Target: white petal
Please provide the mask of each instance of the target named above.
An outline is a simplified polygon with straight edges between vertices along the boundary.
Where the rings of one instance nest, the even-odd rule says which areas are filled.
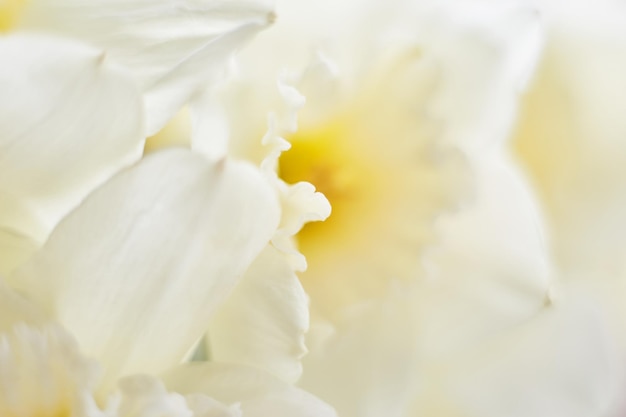
[[[14,278],[35,299],[47,308],[77,337],[84,352],[98,358],[106,365],[109,378],[119,373],[158,372],[177,363],[205,331],[211,314],[233,287],[251,262],[268,242],[277,226],[280,213],[274,193],[260,173],[248,164],[225,161],[210,163],[190,150],[160,151],[146,158],[138,165],[118,175],[88,197],[83,204],[60,224],[43,248]]]
[[[75,341],[61,328],[53,325],[42,328],[31,327],[22,323],[17,325],[11,331],[0,334],[0,415],[6,416],[61,415],[71,410],[72,415],[90,417],[100,416],[87,411],[95,408],[94,394],[99,375],[99,369],[96,363],[80,355]]]
[[[331,407],[305,391],[294,387],[262,371],[237,365],[230,365],[215,363],[196,363],[174,369],[164,377],[168,388],[183,393],[203,393],[225,404],[240,403],[244,417],[336,417],[336,413]]]
[[[13,230],[0,228],[0,276],[6,276],[26,260],[39,248],[39,244],[27,236]]]
[[[115,415],[119,417],[152,417],[156,415],[160,417],[242,417],[238,406],[229,407],[201,394],[193,394],[186,396],[173,392],[168,392],[161,381],[150,376],[144,375],[137,375],[122,379],[119,383],[120,393],[120,403]]]
[[[272,240],[273,245],[285,254],[285,256],[289,256],[294,269],[298,271],[304,271],[307,267],[306,257],[294,247],[294,236],[302,229],[304,225],[310,222],[325,221],[331,213],[331,207],[329,202],[325,196],[321,193],[316,191],[314,186],[307,182],[299,182],[290,186],[277,178],[276,182],[281,194],[282,206],[283,211],[280,226]]]
[[[509,416],[514,417],[548,417],[561,416],[584,417],[605,415],[609,403],[615,393],[616,374],[611,342],[599,314],[593,307],[574,300],[569,300],[564,304],[558,304],[533,320],[480,352],[467,367],[459,367],[449,386],[468,416],[493,417]]]
[[[582,268],[599,271],[605,277],[623,277],[626,272],[626,261],[623,255],[623,237],[626,232],[626,218],[623,214],[626,209],[626,148],[624,140],[626,134],[626,79],[622,76],[626,70],[626,17],[624,6],[595,8],[595,5],[581,3],[573,8],[564,6],[548,13],[549,36],[543,60],[529,94],[525,98],[518,130],[515,138],[518,154],[529,171],[543,201],[553,229],[555,251],[560,265],[570,273],[578,275]],[[588,275],[595,279],[597,272]]]
[[[142,105],[139,94],[128,75],[111,65],[102,52],[82,44],[67,40],[22,35],[0,38],[0,54],[7,64],[0,66],[0,132],[0,226],[7,227],[38,241],[43,241],[59,219],[97,185],[103,182],[117,170],[140,156],[143,139]]]
[[[250,267],[233,293],[212,318],[209,333],[210,352],[211,360],[244,364],[265,370],[289,382],[294,382],[299,378],[301,371],[300,359],[307,352],[304,343],[304,335],[308,328],[308,301],[298,279],[284,254],[268,245]]]
[[[191,124],[189,110],[185,107],[180,111],[156,134],[147,138],[144,150],[144,153],[149,153],[161,149],[171,147],[178,147],[189,148],[191,140]]]
[[[442,8],[436,14],[424,14],[422,24],[425,28],[427,51],[436,61],[441,77],[436,86],[436,96],[430,108],[433,117],[444,122],[446,129],[446,139],[466,147],[506,140],[516,117],[518,96],[525,86],[535,67],[542,45],[542,34],[538,13],[530,6],[521,2],[498,2],[485,1],[460,2],[454,1],[435,3]]]
[[[197,95],[194,100],[190,103],[192,134],[190,138],[191,145],[193,150],[203,154],[211,159],[217,159],[222,158],[229,154],[228,149],[230,139],[230,130],[228,124],[229,120],[222,107],[216,92],[212,90],[209,90]],[[242,112],[245,118],[246,113]]]
[[[273,20],[272,8],[262,1],[171,0],[167,1],[139,0],[130,1],[90,0],[32,0],[22,15],[21,27],[29,29],[46,30],[87,40],[106,50],[115,61],[130,69],[145,95],[148,116],[147,131],[150,135],[156,133],[194,94],[217,76],[232,53]]]
[[[415,330],[415,313],[412,307],[414,296],[413,291],[400,285],[388,293],[386,299],[374,301],[346,314],[327,336],[316,337],[315,333],[322,334],[319,330],[324,323],[312,320],[311,336],[308,340],[311,352],[304,358],[302,379],[298,385],[334,406],[341,416],[380,417],[404,417],[413,397],[419,377],[416,366],[418,354],[416,342],[419,335]]]
[[[535,315],[550,301],[551,273],[547,243],[543,241],[545,230],[537,203],[523,177],[510,159],[498,151],[490,155],[486,154],[474,163],[476,189],[474,198],[456,212],[445,215],[440,220],[441,239],[427,259],[432,278],[423,283],[420,306],[423,310],[424,323],[421,340],[428,351],[439,354],[458,350],[524,322]]]
[[[4,284],[4,282],[0,281],[0,331],[3,332],[11,331],[15,325],[19,324],[38,325],[42,324],[47,321],[45,316],[33,305],[21,297]]]

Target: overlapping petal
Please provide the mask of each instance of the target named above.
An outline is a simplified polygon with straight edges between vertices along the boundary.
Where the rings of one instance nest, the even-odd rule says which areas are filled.
[[[180,361],[205,330],[210,316],[221,301],[228,295],[248,266],[268,242],[278,225],[280,211],[273,192],[259,172],[247,164],[228,161],[210,163],[200,156],[184,150],[171,150],[150,156],[134,167],[121,173],[92,194],[57,227],[44,247],[12,277],[12,281],[67,327],[77,338],[84,352],[99,359],[106,366],[108,382],[117,375],[138,372],[159,372]]]
[[[418,318],[413,301],[416,288],[398,283],[382,299],[366,302],[354,308],[337,323],[327,323],[319,319],[313,321],[311,331],[307,340],[312,352],[303,359],[305,371],[299,386],[314,393],[335,407],[340,415],[370,417],[382,416],[401,417],[406,415],[406,411],[424,377],[418,368],[417,345],[419,336],[413,331]]]
[[[519,125],[514,137],[517,153],[537,188],[553,229],[555,254],[560,265],[571,274],[577,275],[581,268],[600,271],[603,275],[617,277],[626,275],[626,265],[623,258],[623,236],[626,230],[623,213],[626,206],[626,184],[623,180],[626,163],[626,148],[624,144],[626,125],[623,115],[626,110],[626,82],[622,75],[626,69],[626,17],[624,5],[617,2],[603,2],[601,8],[582,2],[573,2],[567,7],[557,2],[549,1],[543,4],[548,26],[546,50],[536,77],[523,103]]]
[[[300,360],[305,354],[304,335],[309,325],[308,301],[303,289],[286,256],[269,244],[252,264],[233,293],[212,318],[209,330],[209,350],[211,360],[244,364],[265,370],[289,382],[295,382],[301,374]]]
[[[131,1],[33,0],[27,3],[20,16],[18,28],[22,29],[52,32],[85,40],[105,50],[111,58],[130,70],[144,95],[147,113],[147,134],[154,134],[196,93],[218,77],[231,54],[252,38],[255,34],[273,21],[272,7],[268,2],[242,0],[234,1],[196,0],[174,1],[135,0]]]
[[[40,245],[33,239],[14,230],[6,228],[0,228],[0,276],[5,276],[11,272],[17,267],[25,261],[37,250]]]
[[[473,357],[466,366],[460,365],[451,372],[459,372],[448,382],[452,398],[458,399],[459,408],[468,416],[494,417],[505,415],[513,417],[551,417],[557,415],[577,417],[604,416],[617,395],[617,369],[611,359],[614,355],[611,337],[596,307],[587,303],[579,296],[566,299],[547,310],[522,327],[476,352],[469,353]]]
[[[75,341],[61,326],[52,322],[39,309],[0,282],[0,414],[11,416],[36,415],[53,415],[72,409],[76,413],[86,415],[88,407],[96,407],[93,396],[100,373],[96,363],[80,354]]]
[[[460,2],[453,0],[438,2],[425,2],[426,12],[421,13],[425,41],[440,70],[440,77],[436,86],[435,98],[431,104],[430,111],[433,116],[447,123],[444,138],[469,150],[506,140],[517,117],[518,99],[532,75],[541,51],[543,38],[540,17],[532,4],[522,1],[499,2],[483,1]]]
[[[196,364],[177,368],[163,377],[169,388],[181,393],[201,393],[209,396],[225,404],[239,403],[244,416],[249,417],[336,417],[336,413],[332,408],[315,397],[302,390],[292,386],[262,371],[239,365],[214,363]]]
[[[70,40],[32,35],[14,35],[0,39],[0,53],[9,65],[2,65],[0,70],[0,145],[0,227],[6,230],[2,241],[8,241],[10,232],[19,240],[7,245],[20,246],[20,241],[31,239],[40,244],[58,221],[90,191],[109,177],[121,167],[139,158],[143,141],[143,109],[140,96],[129,75],[109,62],[102,51]],[[3,265],[2,270],[11,269],[9,265]]]
[[[121,398],[117,416],[122,417],[151,417],[157,415],[165,417],[185,417],[189,416],[224,417],[241,417],[242,415],[237,405],[230,407],[204,395],[196,393],[186,396],[176,393],[168,392],[162,382],[152,377],[141,375],[124,378],[120,383]]]
[[[458,211],[442,217],[439,222],[439,240],[425,258],[430,279],[424,280],[419,296],[418,308],[422,314],[421,341],[423,351],[437,356],[466,349],[473,344],[493,337],[532,318],[551,302],[553,288],[555,284],[540,210],[527,182],[505,151],[495,148],[473,161],[474,195],[460,207]]]

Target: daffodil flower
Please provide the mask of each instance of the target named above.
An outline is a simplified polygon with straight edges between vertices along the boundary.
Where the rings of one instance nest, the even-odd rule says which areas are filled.
[[[547,247],[541,209],[525,177],[510,154],[507,142],[517,115],[519,95],[529,82],[542,47],[542,33],[536,10],[517,3],[451,2],[396,2],[380,7],[352,2],[289,3],[277,8],[278,23],[242,54],[239,71],[224,91],[214,91],[190,108],[191,120],[201,120],[191,146],[199,150],[239,156],[274,169],[285,183],[310,182],[326,195],[334,209],[327,222],[308,224],[293,238],[308,261],[308,269],[299,275],[311,299],[312,323],[300,385],[324,398],[344,416],[579,416],[600,415],[610,402],[614,387],[612,341],[592,300],[576,297],[561,289]],[[283,152],[275,163],[267,160],[268,144]],[[277,83],[275,75],[282,65],[296,70],[282,74]],[[262,114],[269,114],[270,132],[259,142],[268,120]],[[265,57],[267,66],[253,65]],[[297,131],[294,116],[299,109]]]

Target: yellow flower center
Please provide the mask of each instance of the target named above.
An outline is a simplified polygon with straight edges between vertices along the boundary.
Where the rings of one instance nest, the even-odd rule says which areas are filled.
[[[0,0],[0,33],[7,32],[13,28],[19,19],[20,13],[25,6],[26,0]]]
[[[303,253],[312,256],[320,250],[326,250],[333,246],[345,245],[348,240],[353,240],[363,226],[365,219],[375,207],[380,184],[384,173],[379,171],[372,157],[359,148],[359,140],[358,135],[351,126],[354,121],[345,116],[320,126],[301,130],[290,138],[292,148],[283,154],[279,161],[279,176],[288,183],[295,183],[299,181],[307,181],[315,185],[316,189],[324,194],[332,205],[332,215],[324,222],[307,223],[298,236],[298,242]]]

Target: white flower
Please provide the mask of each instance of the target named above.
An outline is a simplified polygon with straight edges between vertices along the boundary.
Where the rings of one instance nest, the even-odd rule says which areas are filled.
[[[268,148],[258,141],[268,122],[259,115],[270,112],[270,133],[264,141],[284,152],[277,161],[279,176],[288,182],[309,181],[326,194],[334,209],[328,222],[308,225],[295,237],[309,264],[300,277],[311,298],[312,326],[301,385],[321,396],[345,416],[578,416],[601,415],[612,395],[611,345],[594,303],[564,294],[563,300],[554,297],[559,287],[545,241],[543,221],[534,193],[509,153],[507,141],[515,121],[519,96],[531,76],[541,48],[542,36],[536,11],[512,2],[503,5],[453,2],[427,2],[413,11],[407,1],[377,7],[353,2],[308,4],[292,2],[277,8],[279,22],[244,53],[232,85],[190,106],[191,120],[205,120],[194,133],[192,147],[239,156],[268,166]],[[308,98],[300,113],[298,131],[293,133],[295,112],[301,104],[290,85]],[[273,75],[281,65],[302,71],[283,74],[276,85]],[[217,123],[225,113],[231,117],[231,124]],[[277,133],[286,137],[290,145],[275,139]],[[268,66],[253,65],[263,57]]]

